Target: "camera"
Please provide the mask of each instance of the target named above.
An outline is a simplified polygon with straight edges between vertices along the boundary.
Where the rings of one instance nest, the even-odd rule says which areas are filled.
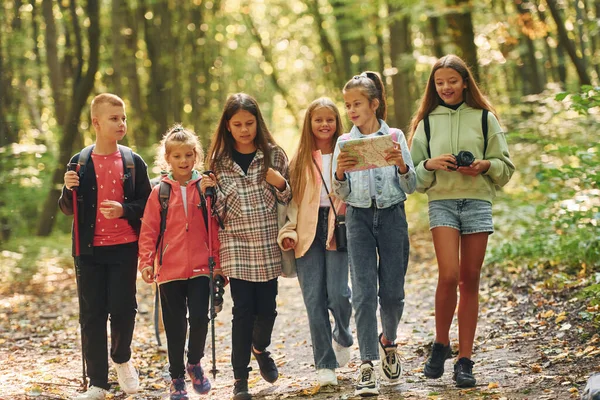
[[[475,160],[475,158],[473,154],[469,151],[459,151],[458,154],[454,155],[456,162],[457,167],[467,167],[471,165]]]
[[[335,222],[334,232],[336,243],[337,251],[347,251],[347,238],[346,234],[345,215],[337,215]]]

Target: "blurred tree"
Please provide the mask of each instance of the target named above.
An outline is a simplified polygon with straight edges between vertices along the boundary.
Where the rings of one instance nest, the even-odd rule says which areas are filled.
[[[88,20],[87,27],[87,47],[84,56],[84,39],[82,35],[77,6],[75,0],[69,2],[70,25],[64,18],[57,19],[54,14],[61,11],[55,9],[53,0],[42,0],[42,11],[46,27],[45,37],[46,51],[46,61],[49,72],[49,79],[53,97],[55,113],[62,135],[60,140],[58,161],[53,170],[51,187],[44,203],[37,228],[37,235],[46,236],[50,234],[54,223],[54,218],[58,209],[58,200],[60,196],[65,168],[65,163],[73,153],[73,145],[78,136],[78,130],[81,113],[94,86],[96,73],[98,69],[99,59],[99,42],[100,36],[99,5],[97,0],[87,0],[85,11]],[[66,47],[62,61],[59,57],[58,45],[60,41],[57,22],[63,21],[61,29],[64,33],[65,44],[71,43],[71,37],[74,37],[73,47]]]
[[[519,14],[520,38],[521,45],[520,50],[521,64],[519,67],[522,71],[524,95],[541,93],[544,88],[544,82],[538,67],[538,62],[536,56],[536,48],[533,40],[539,35],[532,16],[531,9],[534,6],[527,0],[513,0]]]
[[[476,80],[480,82],[481,78],[479,71],[477,52],[477,48],[475,44],[475,37],[473,23],[472,11],[473,3],[469,0],[452,0],[453,4],[446,13],[446,20],[448,24],[449,32],[454,42],[459,48],[462,54],[459,54],[469,66]]]

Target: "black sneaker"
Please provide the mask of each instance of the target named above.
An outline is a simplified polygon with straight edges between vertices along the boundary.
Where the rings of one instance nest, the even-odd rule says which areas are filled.
[[[248,384],[247,379],[239,379],[235,381],[234,385],[233,396],[232,400],[251,400],[253,396],[249,393],[248,388]]]
[[[427,361],[424,368],[424,374],[427,378],[436,379],[440,378],[444,372],[444,366],[445,360],[451,356],[451,348],[449,344],[445,346],[440,343],[434,343],[432,349],[430,356]]]
[[[258,354],[253,347],[252,352],[257,361],[259,365],[260,373],[264,380],[270,383],[277,381],[279,375],[277,367],[274,361],[270,355],[270,352],[266,351],[266,350]]]
[[[474,387],[476,383],[476,380],[473,375],[472,370],[474,362],[467,358],[463,357],[456,362],[454,366],[454,372],[453,379],[456,383],[456,387],[465,388]]]

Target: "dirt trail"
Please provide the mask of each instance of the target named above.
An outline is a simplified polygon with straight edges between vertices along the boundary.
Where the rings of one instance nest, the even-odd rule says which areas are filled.
[[[575,337],[548,324],[544,328],[535,305],[536,299],[524,285],[521,289],[510,281],[515,278],[490,270],[482,280],[481,315],[476,341],[474,370],[478,381],[476,388],[465,390],[455,388],[451,379],[452,360],[446,361],[446,374],[439,380],[427,380],[422,373],[422,366],[428,354],[434,331],[433,307],[436,273],[429,236],[412,237],[412,255],[407,278],[405,314],[398,330],[399,353],[403,359],[404,372],[400,383],[392,386],[383,384],[378,399],[561,399],[578,398],[576,387],[581,388],[588,374],[598,363],[598,355],[581,358],[565,356],[561,358],[558,351],[575,353],[577,344]],[[81,364],[75,293],[69,265],[42,272],[38,279],[37,294],[4,296],[0,301],[0,399],[66,399],[76,394],[81,382]],[[250,374],[250,389],[256,399],[352,399],[354,378],[359,362],[358,344],[353,347],[351,363],[337,371],[340,385],[333,389],[320,389],[316,386],[306,313],[296,279],[280,279],[277,318],[271,350],[279,366],[281,377],[274,386],[261,380],[256,362],[252,360],[253,370]],[[139,280],[139,311],[133,347],[135,362],[140,371],[142,391],[130,397],[113,387],[113,399],[165,399],[168,384],[163,377],[167,353],[157,351],[151,322],[152,300],[151,287]],[[213,389],[208,396],[190,395],[192,399],[230,399],[232,390],[232,374],[230,364],[230,340],[231,300],[227,294],[224,309],[217,318],[217,379],[212,381]],[[210,369],[210,336],[203,363],[206,370]],[[116,375],[111,370],[111,380],[116,383]],[[557,311],[562,305],[556,301]]]

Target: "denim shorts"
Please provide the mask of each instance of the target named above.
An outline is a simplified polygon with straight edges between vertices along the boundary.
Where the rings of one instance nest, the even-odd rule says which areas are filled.
[[[439,227],[448,227],[456,229],[462,234],[471,234],[484,232],[493,233],[492,208],[492,204],[487,201],[472,199],[453,199],[449,200],[435,200],[429,202],[429,210],[430,230]]]

